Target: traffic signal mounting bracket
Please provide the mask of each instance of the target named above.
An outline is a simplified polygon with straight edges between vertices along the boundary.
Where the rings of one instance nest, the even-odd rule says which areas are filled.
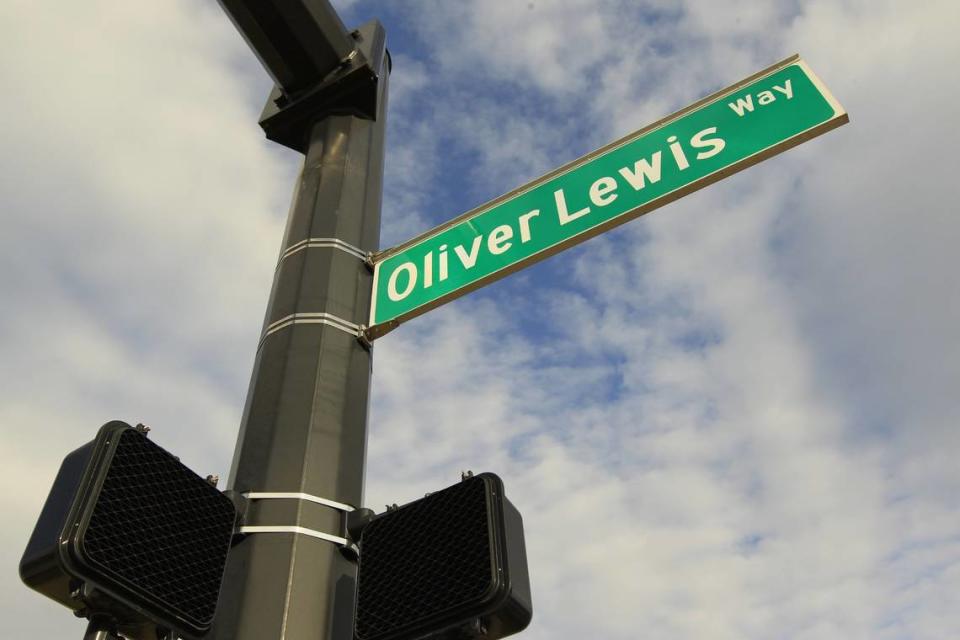
[[[351,34],[358,43],[355,53],[314,86],[291,95],[286,94],[278,85],[274,87],[261,114],[260,124],[268,139],[305,154],[308,146],[310,130],[315,122],[330,115],[350,115],[375,121],[383,83],[379,81],[381,73],[389,73],[391,63],[386,47],[385,30],[378,21],[372,19]]]

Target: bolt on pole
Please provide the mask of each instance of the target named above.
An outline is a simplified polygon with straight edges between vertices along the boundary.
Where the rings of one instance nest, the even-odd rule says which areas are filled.
[[[231,550],[212,637],[218,640],[348,640],[352,638],[356,561],[340,544],[305,532],[343,536],[345,514],[323,501],[358,507],[362,505],[371,360],[370,345],[360,338],[357,327],[366,321],[373,278],[362,256],[378,249],[389,63],[382,26],[374,21],[347,35],[355,48],[325,73],[318,72],[307,90],[299,80],[286,88],[279,80],[297,65],[281,63],[282,72],[270,71],[279,82],[260,120],[269,138],[306,154],[292,202],[240,430],[228,488],[238,495],[263,492],[305,494],[325,500],[281,499],[247,500],[243,524],[250,532]],[[250,27],[251,8],[270,3],[223,0],[222,4],[263,62],[280,49],[263,29]],[[305,1],[279,4],[287,12],[293,4],[339,21],[326,2]],[[327,18],[318,33],[331,30]]]

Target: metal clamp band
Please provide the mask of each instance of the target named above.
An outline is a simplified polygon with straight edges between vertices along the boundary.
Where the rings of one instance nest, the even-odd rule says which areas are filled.
[[[250,525],[238,527],[237,532],[242,534],[263,533],[296,533],[346,546],[349,544],[346,538],[294,525],[270,526]],[[247,492],[240,495],[249,500],[291,499],[307,501],[329,507],[345,513],[353,512],[355,508],[347,504],[300,492]]]
[[[369,259],[370,253],[350,244],[336,238],[308,238],[292,245],[287,249],[281,255],[278,261],[278,269],[281,262],[290,256],[302,250],[310,248],[328,248],[337,249],[344,252],[365,262]]]
[[[340,330],[358,338],[364,335],[365,327],[343,319],[331,314],[322,312],[308,313],[291,314],[268,325],[260,342],[261,345],[268,336],[282,329],[295,324],[324,324]]]
[[[249,500],[278,499],[295,499],[307,501],[326,506],[345,512],[351,512],[356,509],[349,505],[304,493],[292,492],[249,492],[241,494]]]
[[[298,526],[241,526],[236,531],[241,534],[272,533],[291,533],[304,535],[345,546],[349,543],[346,538],[341,537]]]

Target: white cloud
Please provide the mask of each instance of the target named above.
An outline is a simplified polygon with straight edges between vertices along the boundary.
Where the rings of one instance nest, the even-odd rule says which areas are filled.
[[[691,8],[666,18],[659,35],[690,47],[630,59],[615,37],[602,49],[612,61],[603,68],[593,115],[614,133],[626,131],[796,50],[806,54],[852,113],[852,125],[554,262],[553,274],[576,275],[577,291],[526,292],[542,306],[520,300],[520,286],[537,287],[530,279],[493,295],[506,315],[539,314],[536,323],[560,334],[550,356],[604,354],[622,391],[581,396],[564,407],[566,388],[550,386],[532,360],[526,379],[537,380],[549,410],[518,406],[506,422],[531,425],[521,458],[526,468],[510,467],[509,488],[526,515],[539,608],[531,635],[633,637],[938,637],[954,628],[945,600],[926,584],[949,591],[958,556],[948,541],[957,539],[955,487],[960,486],[949,452],[957,449],[951,429],[925,430],[915,438],[914,422],[955,423],[949,388],[958,378],[949,240],[957,235],[944,204],[955,198],[948,155],[956,136],[933,123],[948,121],[956,83],[936,72],[950,38],[944,31],[952,9],[940,3],[909,13],[896,6],[805,3],[758,13],[732,5]],[[597,85],[580,64],[595,52],[571,48],[575,9],[554,23],[556,40],[532,29],[526,39],[518,4],[493,6],[480,21],[432,14],[441,42],[471,43],[453,50],[440,48],[451,77],[481,59],[482,69],[513,88],[527,81],[551,100]],[[404,459],[399,433],[419,432],[426,412],[417,407],[395,423],[390,460]],[[491,172],[522,136],[496,137],[481,158]],[[510,332],[499,325],[483,333],[467,322],[462,339],[483,343]],[[483,379],[453,367],[436,377],[458,385],[482,384]],[[496,131],[523,130],[532,120],[512,112]],[[378,384],[394,371],[393,351],[379,357]],[[470,303],[430,313],[459,321]],[[616,6],[596,5],[594,20],[609,24]],[[537,480],[567,478],[568,486],[552,493]],[[553,62],[572,79],[562,87],[552,81]],[[411,351],[444,360],[416,337]],[[704,347],[684,346],[684,333],[703,334]],[[923,224],[905,225],[905,211],[923,212]],[[923,175],[905,174],[929,158],[934,167]],[[516,352],[515,346],[495,350],[493,360]]]
[[[0,77],[9,90],[4,95],[1,157],[3,230],[0,240],[0,291],[6,301],[0,324],[4,365],[0,377],[0,450],[4,451],[0,479],[9,492],[4,502],[9,525],[0,537],[0,594],[18,612],[8,631],[14,637],[60,637],[81,631],[71,616],[30,593],[14,578],[15,566],[61,457],[91,438],[99,425],[112,418],[154,424],[156,441],[175,450],[199,471],[226,473],[256,338],[287,205],[292,169],[261,144],[242,71],[249,54],[219,9],[180,3],[154,7],[101,3],[61,6],[13,2],[2,7]]]

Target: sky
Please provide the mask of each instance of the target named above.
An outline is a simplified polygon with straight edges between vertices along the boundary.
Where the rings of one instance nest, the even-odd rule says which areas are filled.
[[[938,639],[954,637],[960,627],[960,295],[954,246],[960,238],[956,105],[960,96],[958,7],[948,0],[632,1],[461,0],[335,2],[349,28],[376,17],[385,25],[393,59],[381,248],[393,246],[794,53],[801,53],[851,115],[849,124],[405,324],[375,343],[365,502],[376,511],[457,482],[461,469],[497,472],[524,519],[534,605],[527,639]],[[0,296],[0,507],[0,608],[7,638],[79,638],[84,624],[20,583],[15,569],[61,459],[111,418],[152,425],[151,437],[201,474],[227,474],[300,155],[265,141],[256,120],[272,83],[217,5],[196,0],[62,3],[10,0],[0,5]]]

